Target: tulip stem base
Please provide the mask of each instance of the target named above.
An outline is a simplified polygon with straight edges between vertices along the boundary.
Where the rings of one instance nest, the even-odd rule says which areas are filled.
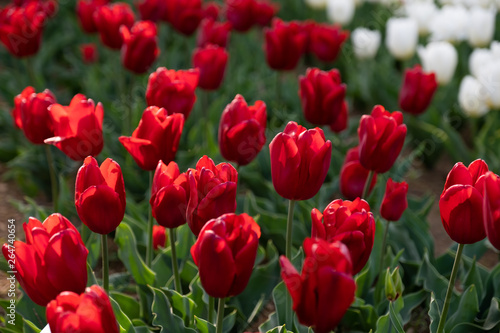
[[[173,271],[174,279],[174,283],[175,289],[178,293],[182,294],[182,287],[178,267],[175,241],[176,243],[176,229],[174,228],[168,228],[171,247],[172,270]]]
[[[362,199],[368,200],[367,199],[367,198],[369,194],[370,185],[371,185],[375,172],[371,170],[370,170],[366,181],[363,190],[362,195]]]
[[[222,333],[223,329],[224,310],[225,304],[225,298],[219,298],[217,314],[216,329],[216,333]]]
[[[103,288],[109,295],[109,271],[108,250],[108,242],[106,233],[101,235],[102,255],[102,278]]]
[[[386,220],[386,224],[383,238],[382,242],[381,253],[380,263],[379,270],[379,276],[383,270],[384,256],[385,258],[386,252],[386,247],[387,237],[389,229],[389,226],[390,222]]]
[[[148,235],[148,240],[146,252],[146,266],[151,267],[152,260],[153,254],[153,222],[152,209],[150,208],[148,212],[148,225],[147,229]],[[153,171],[149,171],[149,186],[148,190],[151,194],[151,190],[153,178]]]
[[[288,216],[287,220],[286,241],[286,245],[285,254],[286,256],[291,262],[292,258],[292,242],[293,220],[293,215],[295,203],[295,200],[289,200]],[[292,329],[292,319],[293,317],[291,297],[288,292],[285,297],[286,297],[285,301],[286,311],[286,325],[287,329]]]
[[[51,187],[53,206],[54,212],[59,212],[58,201],[58,187],[55,169],[54,161],[53,156],[51,150],[51,146],[46,144],[45,146],[47,161],[49,169],[50,179],[51,183]]]
[[[211,296],[209,296],[208,311],[208,322],[213,324],[214,322],[214,310],[215,298]]]
[[[455,282],[458,271],[463,250],[465,245],[463,244],[458,244],[458,246],[452,271],[450,278],[446,295],[443,309],[437,330],[437,333],[441,333],[444,332],[444,328],[446,321],[447,316]]]

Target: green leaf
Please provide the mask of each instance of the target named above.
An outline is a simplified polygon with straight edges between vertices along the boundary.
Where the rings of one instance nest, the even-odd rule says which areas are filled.
[[[201,318],[195,316],[195,320],[197,329],[199,333],[215,333],[216,331],[216,326],[213,324]],[[225,333],[229,333],[234,326],[236,319],[237,310],[233,310],[230,314],[225,316],[223,320],[223,328],[222,332]]]
[[[173,310],[167,296],[165,294],[162,290],[152,287],[150,287],[154,295],[154,300],[152,305],[153,321],[153,325],[161,328],[160,333],[177,333],[177,332],[181,333],[190,332],[195,333],[196,331],[190,328],[185,327],[183,319],[173,313]]]
[[[286,321],[286,298],[288,295],[288,291],[283,281],[282,281],[275,287],[272,293],[275,306],[276,315],[278,320],[278,323],[285,323]]]
[[[389,305],[389,314],[391,322],[394,327],[398,333],[405,333],[401,322],[399,316],[399,312],[395,310],[395,308],[393,304],[395,302],[390,302]],[[402,300],[402,298],[399,298],[399,300]]]
[[[109,297],[110,299],[111,304],[113,308],[113,311],[116,317],[120,329],[120,333],[134,333],[135,331],[131,321],[127,316],[122,310],[119,304],[112,298],[114,297]]]
[[[268,331],[273,329],[279,325],[279,321],[278,321],[276,312],[272,312],[268,317],[268,319],[259,326],[259,332],[264,333]]]
[[[438,304],[435,298],[434,293],[431,293],[431,299],[429,309],[430,325],[430,331],[431,333],[435,333],[439,324],[439,321],[441,317],[441,312]]]
[[[17,300],[16,305],[16,311],[21,315],[24,320],[28,320],[33,323],[38,327],[44,327],[47,323],[46,324],[45,310],[46,308],[36,304],[25,294],[23,294],[20,299]]]
[[[404,306],[400,313],[401,316],[403,321],[403,325],[409,322],[411,318],[411,312],[427,299],[428,295],[428,292],[422,289],[418,291],[404,296],[403,295]]]
[[[466,322],[471,323],[474,319],[479,310],[479,307],[476,289],[474,285],[472,285],[461,295],[460,300],[457,310],[453,312],[452,316],[447,318],[445,327],[445,331],[449,332],[458,324]]]
[[[40,333],[41,329],[40,329],[34,325],[31,321],[24,319],[23,321],[23,325],[24,333]]]
[[[278,326],[272,329],[267,331],[266,333],[287,333],[287,331],[285,327],[285,325],[281,326]]]
[[[368,332],[373,329],[376,329],[377,325],[378,316],[372,304],[364,304],[364,301],[358,298],[357,297],[354,303],[347,311],[343,318],[342,317],[341,325],[347,329],[347,331],[356,331]]]
[[[423,284],[424,289],[433,293],[438,296],[437,298],[441,305],[445,298],[448,285],[448,280],[440,274],[434,266],[430,263],[428,254],[426,253],[424,256],[422,263],[418,272],[416,281]]]
[[[176,291],[171,289],[166,288],[162,288],[162,290],[168,298],[170,303],[173,308],[173,313],[174,313],[183,319],[186,326],[190,326],[194,320],[194,308],[198,305],[188,297],[180,294]]]
[[[123,313],[128,317],[132,319],[141,317],[140,316],[140,308],[136,299],[128,295],[114,291],[110,292],[110,297],[112,297],[118,304]]]

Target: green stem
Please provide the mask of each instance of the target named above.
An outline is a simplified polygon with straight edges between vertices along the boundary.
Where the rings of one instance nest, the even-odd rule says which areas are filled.
[[[102,253],[102,273],[103,289],[107,292],[105,293],[109,293],[109,271],[108,250],[108,242],[106,233],[101,235]]]
[[[53,208],[54,212],[58,212],[58,187],[55,169],[54,160],[51,152],[51,148],[50,145],[45,145],[46,155],[49,168],[50,179],[51,183],[51,190],[52,194]]]
[[[146,266],[151,267],[152,260],[153,254],[153,220],[152,211],[150,207],[148,214],[148,225],[147,229],[148,235],[148,240],[146,252]],[[151,194],[152,183],[153,179],[153,171],[149,171],[149,187],[148,189]]]
[[[279,103],[281,103],[281,73],[280,71],[276,71],[276,101]]]
[[[462,254],[464,248],[464,244],[458,244],[458,248],[456,254],[451,275],[448,286],[443,309],[437,330],[437,333],[443,333],[445,324],[453,290],[457,273],[458,273],[459,265]]]
[[[168,228],[171,248],[172,270],[173,270],[174,280],[175,290],[181,294],[182,294],[182,287],[179,273],[177,260],[175,243],[176,233],[175,234],[176,229],[174,228]]]
[[[386,253],[386,241],[388,233],[389,227],[389,221],[386,221],[386,225],[385,229],[382,243],[381,254],[379,270],[379,276],[383,269],[384,268],[382,268],[384,260],[384,257]]]
[[[25,64],[27,69],[28,75],[30,81],[29,86],[32,86],[36,89],[41,87],[38,87],[38,81],[34,71],[33,64],[31,58],[32,57],[26,57],[25,60]]]
[[[295,202],[294,200],[289,200],[288,216],[287,220],[286,241],[286,249],[285,255],[290,261],[292,258],[292,241],[293,219],[293,214]],[[292,317],[293,319],[292,306],[291,297],[289,293],[286,293],[286,297],[285,301],[286,307],[286,325],[290,330],[292,327]]]
[[[375,172],[371,170],[370,170],[366,181],[363,190],[362,195],[362,199],[368,200],[367,199],[367,198],[369,194],[369,189],[372,182],[373,176],[374,178]]]
[[[216,326],[216,333],[222,333],[223,329],[224,310],[225,302],[225,298],[219,298],[218,308]]]
[[[211,296],[209,296],[208,311],[208,322],[213,324],[214,316],[214,310],[215,298]]]

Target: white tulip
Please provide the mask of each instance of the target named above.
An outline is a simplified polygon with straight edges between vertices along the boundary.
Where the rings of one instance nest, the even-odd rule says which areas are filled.
[[[472,75],[476,78],[478,78],[481,68],[487,64],[495,59],[495,57],[492,51],[488,49],[482,49],[478,48],[473,50],[469,57],[469,70]]]
[[[458,95],[458,99],[460,106],[465,114],[471,116],[475,116],[477,117],[486,114],[489,110],[485,97],[485,93],[481,84],[474,77],[467,75],[469,76],[465,76],[461,82]]]
[[[418,54],[421,60],[422,66],[425,72],[434,72],[436,76],[436,79],[440,85],[444,85],[450,82],[454,74],[458,61],[458,55],[456,49],[448,42],[441,41],[439,42],[431,42],[425,47],[420,46],[418,49]]]
[[[408,17],[412,18],[417,21],[418,26],[418,30],[420,35],[425,35],[429,33],[430,29],[430,23],[438,11],[437,7],[434,2],[427,2],[418,1],[414,2],[410,2],[405,5],[405,12]]]
[[[381,41],[381,33],[376,30],[371,30],[364,28],[359,27],[355,29],[351,34],[351,40],[353,44],[354,52],[356,58],[361,59],[370,59],[374,58],[379,48]]]
[[[326,9],[327,7],[327,17],[332,21],[341,25],[346,25],[350,23],[354,15],[355,8],[355,4],[354,0],[327,0]]]
[[[486,92],[486,100],[490,108],[495,109],[500,109],[500,59],[496,59],[480,67],[478,75],[478,80],[481,84]]]
[[[498,58],[500,58],[500,42],[498,41],[493,41],[490,45],[490,49],[494,56]]]
[[[391,18],[387,21],[386,32],[386,45],[389,51],[396,59],[405,60],[411,58],[415,52],[418,41],[418,26],[416,21],[411,18]]]
[[[432,19],[429,26],[431,34],[431,41],[443,41],[456,42],[465,40],[467,36],[468,12],[464,6],[458,5],[446,5],[440,9]]]
[[[322,9],[326,8],[327,2],[327,0],[305,0],[306,4],[310,7],[316,9]]]
[[[496,10],[492,8],[487,9],[477,6],[469,9],[469,22],[467,31],[468,35],[468,41],[471,46],[476,47],[483,47],[488,45],[492,41],[495,27]]]

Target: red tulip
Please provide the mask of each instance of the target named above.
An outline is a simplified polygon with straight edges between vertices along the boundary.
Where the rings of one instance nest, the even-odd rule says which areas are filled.
[[[220,216],[227,213],[234,213],[236,206],[236,191],[238,174],[234,167],[228,163],[221,163],[215,166],[214,161],[205,155],[198,162],[195,169],[189,169],[187,173],[190,189],[189,199],[187,209],[187,222],[192,232],[197,236],[202,228],[209,220]]]
[[[80,295],[73,292],[64,292],[58,295],[57,298],[49,303],[46,310],[46,316],[51,332],[64,333],[76,332],[109,333],[118,333],[119,329],[109,298],[104,290],[96,284],[85,289],[85,292]]]
[[[199,80],[199,87],[205,90],[215,90],[219,88],[224,77],[225,71],[229,56],[225,48],[215,45],[210,44],[203,48],[198,48],[194,50],[192,59],[193,67],[198,68],[200,73]]]
[[[219,145],[221,154],[225,159],[236,163],[239,165],[247,165],[255,158],[262,148],[266,141],[265,133],[267,120],[266,104],[262,101],[258,101],[252,106],[248,106],[243,96],[238,94],[232,102],[228,104],[222,114],[219,126]]]
[[[83,62],[87,64],[95,63],[98,59],[98,53],[96,45],[92,43],[87,43],[89,44],[81,44],[80,47],[80,51],[82,55]]]
[[[222,7],[221,6],[218,2],[214,1],[208,1],[203,4],[203,16],[206,20],[206,18],[216,21],[219,18]]]
[[[9,262],[15,264],[16,279],[33,302],[44,307],[61,292],[66,291],[81,292],[85,289],[87,282],[87,270],[86,261],[88,252],[77,230],[70,221],[58,213],[50,215],[43,223],[31,216],[28,223],[22,224],[27,242],[15,241],[13,246],[6,243],[2,248],[3,255]]]
[[[169,115],[176,113],[182,113],[187,120],[191,111],[196,100],[195,90],[198,84],[199,78],[199,69],[181,70],[177,71],[173,70],[168,70],[164,67],[160,67],[155,71],[149,77],[146,93],[146,99],[148,106],[156,106],[165,108]]]
[[[487,236],[490,242],[495,248],[500,250],[500,178],[492,172],[487,172],[484,176],[484,190],[483,209],[484,225]]]
[[[191,254],[195,263],[198,267],[201,283],[207,294],[213,297],[222,298],[239,295],[247,285],[251,275],[256,257],[259,240],[261,233],[259,225],[254,221],[252,217],[244,213],[240,215],[231,213],[223,215],[215,219],[208,221],[201,231],[196,242],[191,249]]]
[[[91,230],[96,233],[105,235],[115,230],[123,219],[125,211],[126,201],[126,196],[123,178],[121,169],[118,163],[108,157],[99,167],[97,162],[93,157],[89,156],[84,161],[84,163],[77,173],[75,187],[75,204],[78,215],[84,224]]]
[[[420,65],[416,65],[413,69],[409,69],[405,70],[405,74],[404,81],[399,94],[399,104],[402,110],[415,115],[423,113],[428,107],[437,88],[437,81],[433,72],[427,74],[421,69]]]
[[[318,24],[314,22],[309,29],[309,39],[308,48],[309,52],[315,54],[318,59],[325,62],[333,62],[337,57],[341,49],[342,45],[349,36],[349,31],[343,31],[339,25]]]
[[[175,228],[186,223],[186,212],[190,191],[190,187],[188,181],[187,173],[180,173],[177,164],[173,161],[166,165],[163,161],[159,161],[153,179],[150,202],[153,216],[161,226],[168,228]]]
[[[352,275],[356,274],[362,270],[369,258],[373,247],[375,234],[375,222],[374,217],[367,202],[357,197],[354,201],[350,201],[338,199],[331,202],[322,213],[315,208],[311,211],[312,225],[312,229],[311,233],[313,238],[318,238],[323,239],[329,242],[340,241],[348,247],[353,266]]]
[[[264,47],[266,55],[267,64],[273,69],[278,70],[291,70],[296,67],[300,58],[305,51],[307,39],[307,35],[299,23],[295,21],[289,22],[284,22],[279,19],[273,19],[272,28],[268,28],[264,29],[265,37],[265,43]]]
[[[289,122],[283,131],[276,136],[269,145],[270,151],[272,181],[275,189],[278,194],[287,199],[294,200],[306,200],[311,198],[318,192],[326,177],[330,165],[331,157],[331,143],[329,140],[325,142],[324,132],[319,128],[308,130],[294,122]]]
[[[406,135],[407,129],[403,122],[403,116],[401,112],[397,111],[391,113],[385,110],[383,106],[378,105],[373,108],[371,115],[363,115],[358,129],[360,163],[366,168],[378,173],[385,173],[392,167],[402,149]]]
[[[155,170],[159,160],[168,163],[175,159],[184,124],[184,116],[181,114],[174,114],[169,116],[165,109],[154,106],[150,106],[144,112],[138,126],[133,132],[131,137],[120,136],[119,140],[125,148],[132,156],[140,168],[144,170]]]
[[[157,225],[153,225],[153,249],[156,250],[161,249],[159,248],[164,248],[166,244],[166,231],[165,227]]]
[[[276,15],[280,7],[278,3],[274,3],[270,1],[266,0],[261,0],[259,1],[255,1],[254,9],[254,13],[255,23],[261,26],[268,26]]]
[[[303,265],[302,274],[300,275],[290,261],[284,256],[280,256],[281,275],[293,301],[293,308],[301,324],[313,327],[316,333],[328,333],[336,327],[355,298],[356,285],[352,275],[352,265],[348,249],[345,245],[340,242],[329,243],[320,239],[314,240],[306,237],[302,246],[306,257]]]
[[[93,33],[98,31],[97,27],[94,21],[94,12],[100,7],[109,3],[109,0],[77,0],[76,11],[78,20],[83,30],[88,33]]]
[[[112,49],[121,49],[123,42],[120,32],[120,28],[122,25],[130,28],[134,25],[135,17],[134,13],[131,8],[127,3],[123,3],[117,2],[96,8],[93,16],[95,24],[99,32],[102,43]]]
[[[357,146],[348,150],[343,163],[340,173],[340,190],[343,196],[349,200],[353,200],[359,197],[361,198],[363,190],[369,174],[369,170],[363,167],[359,161],[359,148]],[[375,173],[369,188],[368,195],[373,189],[377,180],[377,176]]]
[[[344,107],[344,101],[346,90],[346,85],[342,83],[339,70],[333,69],[327,72],[319,70],[318,68],[308,68],[305,76],[300,75],[299,80],[300,84],[299,95],[301,99],[303,113],[306,120],[315,125],[328,125],[336,123],[338,118],[341,117],[342,111]]]
[[[470,244],[478,242],[486,237],[485,228],[483,222],[483,196],[485,185],[485,175],[488,171],[488,165],[482,160],[475,160],[467,168],[460,162],[455,165],[450,172],[447,177],[445,185],[439,201],[439,207],[443,226],[452,240],[458,243],[465,244]]]
[[[183,34],[188,36],[193,34],[195,32],[203,18],[204,13],[201,0],[169,0],[167,4],[166,20],[171,24],[174,29]]]
[[[209,44],[213,44],[217,45],[221,47],[226,47],[229,37],[231,29],[231,24],[228,22],[218,22],[210,18],[205,18],[201,23],[197,38],[197,46],[201,48],[206,46]]]
[[[256,20],[254,16],[256,11],[254,10],[255,4],[255,0],[225,0],[225,13],[227,21],[231,23],[231,25],[236,31],[243,32],[247,31],[255,24]]]
[[[124,25],[120,27],[120,32],[123,43],[121,50],[121,56],[124,67],[135,73],[140,74],[145,73],[156,59],[160,51],[158,47],[157,32],[156,25],[150,21],[137,21],[131,29]]]
[[[136,5],[140,14],[141,20],[147,21],[158,22],[164,19],[167,14],[167,6],[168,8],[167,1],[163,0],[142,0],[142,2],[136,2]]]
[[[335,121],[329,125],[331,131],[336,132],[334,133],[339,133],[343,131],[347,128],[348,122],[348,106],[346,101],[344,101],[342,105],[342,107]]]
[[[386,185],[386,190],[382,202],[380,209],[380,213],[383,218],[389,221],[398,221],[408,206],[407,197],[408,188],[408,184],[404,181],[400,183],[395,182],[390,178],[389,178]]]
[[[54,145],[70,158],[74,160],[82,160],[89,156],[97,156],[101,151],[103,147],[102,125],[104,113],[102,105],[100,102],[95,107],[94,100],[86,98],[83,94],[77,94],[73,98],[69,106],[63,106],[59,104],[54,104],[49,107],[49,111],[54,128],[54,137],[46,139],[45,143]]]

